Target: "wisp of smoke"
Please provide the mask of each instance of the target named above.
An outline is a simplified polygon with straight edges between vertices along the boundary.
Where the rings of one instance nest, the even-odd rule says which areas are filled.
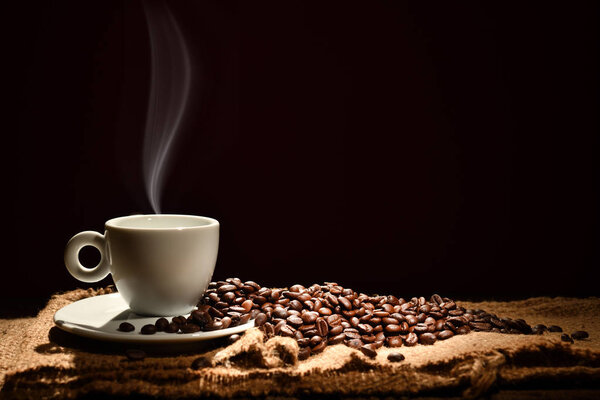
[[[155,213],[161,213],[160,200],[164,182],[164,176],[174,139],[178,131],[188,100],[191,77],[191,66],[189,54],[183,36],[175,19],[167,6],[164,2],[144,1],[144,7],[149,33],[151,57],[151,82],[144,139],[143,154],[143,168],[146,191],[149,201]]]

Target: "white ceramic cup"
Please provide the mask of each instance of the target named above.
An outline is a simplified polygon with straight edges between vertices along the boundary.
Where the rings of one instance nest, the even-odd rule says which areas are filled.
[[[84,231],[72,237],[66,246],[64,257],[66,267],[73,276],[83,282],[97,282],[111,273],[117,289],[132,311],[138,314],[156,316],[176,316],[191,312],[206,289],[212,277],[217,257],[219,238],[219,224],[217,220],[201,216],[157,214],[159,215],[137,215],[115,218],[105,222],[105,235],[92,231]],[[102,256],[99,264],[93,268],[87,268],[81,265],[78,255],[81,248],[88,245],[97,248]]]

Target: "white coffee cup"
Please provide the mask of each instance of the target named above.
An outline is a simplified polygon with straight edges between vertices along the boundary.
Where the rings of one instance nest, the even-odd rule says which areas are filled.
[[[176,316],[191,312],[206,289],[212,277],[217,257],[219,238],[219,222],[214,219],[200,216],[160,214],[156,215],[135,215],[115,218],[105,222],[105,235],[92,231],[84,231],[72,237],[66,246],[64,257],[66,267],[73,276],[83,282],[97,282],[111,273],[117,289],[132,311],[139,314],[157,316]],[[102,256],[99,264],[93,268],[87,268],[81,265],[78,255],[81,248],[88,245],[97,248]]]

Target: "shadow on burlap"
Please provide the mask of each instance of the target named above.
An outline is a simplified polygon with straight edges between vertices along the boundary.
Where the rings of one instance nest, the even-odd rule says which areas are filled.
[[[237,342],[227,347],[223,340],[174,347],[154,346],[141,347],[149,356],[142,361],[128,361],[123,355],[124,350],[135,346],[99,342],[75,336],[53,327],[52,316],[58,309],[78,299],[107,293],[104,288],[97,291],[77,290],[54,296],[36,318],[1,320],[0,397],[10,399],[128,396],[183,398],[190,397],[305,397],[311,395],[321,397],[369,397],[373,396],[402,397],[433,396],[474,398],[501,390],[546,389],[600,389],[600,299],[538,298],[514,302],[459,303],[469,308],[482,308],[500,315],[526,319],[531,324],[541,323],[561,325],[568,332],[578,329],[586,329],[592,338],[571,345],[561,342],[559,334],[529,335],[511,335],[481,332],[455,337],[431,346],[404,347],[397,349],[382,348],[375,359],[369,359],[359,352],[343,345],[329,346],[324,352],[299,363],[297,359],[297,343],[291,338],[275,337],[265,342],[261,332],[252,328]],[[386,360],[390,351],[399,351],[407,358],[402,363],[392,363]],[[192,362],[200,357],[206,360],[206,366],[198,370],[191,369]]]

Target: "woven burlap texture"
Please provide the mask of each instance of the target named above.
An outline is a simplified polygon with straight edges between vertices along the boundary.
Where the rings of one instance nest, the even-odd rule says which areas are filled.
[[[398,349],[380,348],[376,359],[369,359],[360,352],[342,345],[330,346],[323,352],[304,361],[297,361],[297,343],[289,338],[275,337],[265,342],[259,329],[251,329],[237,342],[227,347],[223,340],[180,348],[144,347],[149,355],[142,361],[128,361],[123,354],[125,347],[79,338],[61,331],[53,325],[53,315],[61,307],[85,297],[105,294],[107,289],[94,290],[77,290],[53,296],[36,318],[0,320],[0,398],[74,398],[87,395],[124,395],[136,394],[161,397],[226,397],[331,395],[340,396],[404,396],[429,395],[439,393],[474,398],[489,391],[504,388],[586,385],[597,386],[600,380],[600,299],[540,298],[509,302],[458,303],[468,308],[482,308],[499,315],[525,319],[532,324],[540,323],[560,325],[568,332],[580,329],[590,332],[590,339],[570,344],[561,342],[559,334],[529,335],[512,335],[481,332],[455,337],[431,346],[402,347]],[[405,361],[395,364],[386,360],[390,351],[399,351],[406,357]],[[192,362],[202,356],[204,367],[197,370],[191,368]]]

